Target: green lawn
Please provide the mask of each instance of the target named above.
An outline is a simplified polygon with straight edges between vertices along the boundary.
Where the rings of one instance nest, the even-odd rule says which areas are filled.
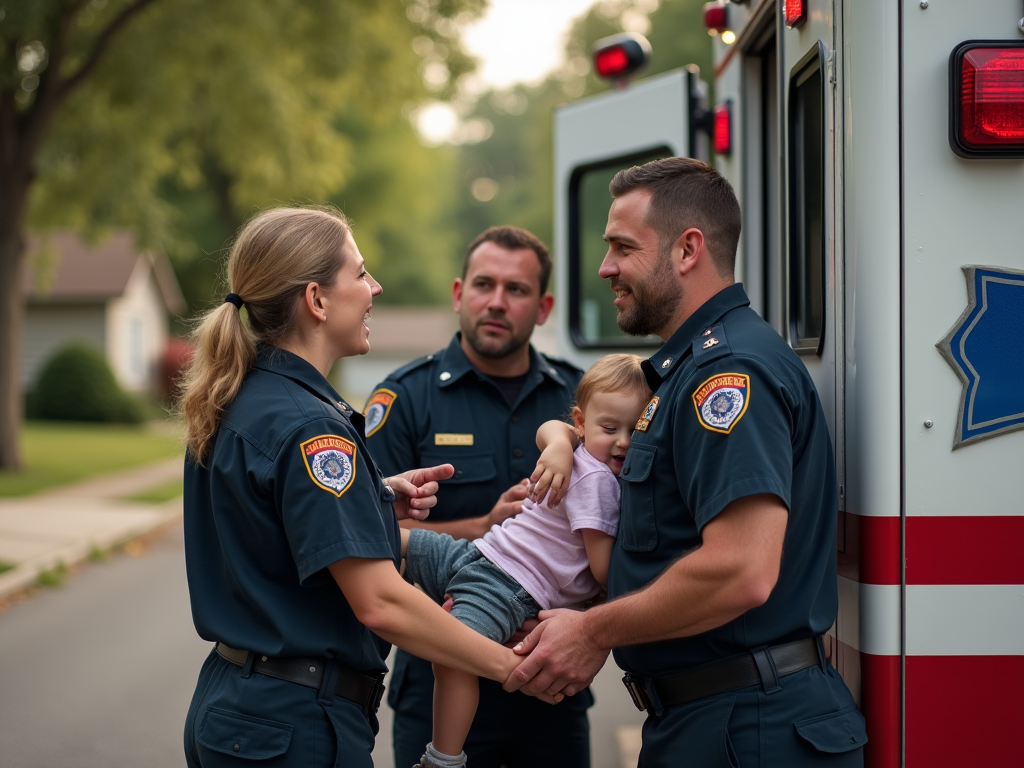
[[[106,425],[77,423],[26,422],[21,435],[21,446],[25,469],[20,473],[0,472],[0,497],[19,496],[109,473],[183,455],[184,451],[180,431],[171,425],[147,426]]]

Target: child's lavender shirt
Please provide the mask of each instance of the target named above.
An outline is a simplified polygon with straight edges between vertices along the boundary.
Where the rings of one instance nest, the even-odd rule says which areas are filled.
[[[580,445],[574,453],[572,473],[568,489],[560,505],[552,509],[545,503],[535,504],[527,499],[518,515],[492,527],[488,533],[474,542],[484,556],[512,576],[534,599],[541,608],[548,609],[577,605],[597,595],[602,589],[591,573],[581,530],[592,529],[615,536],[618,528],[620,492],[617,478],[606,465],[596,460]]]

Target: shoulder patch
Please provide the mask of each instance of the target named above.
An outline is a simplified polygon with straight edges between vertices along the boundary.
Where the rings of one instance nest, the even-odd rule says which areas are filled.
[[[304,462],[310,477],[317,486],[332,493],[340,498],[351,486],[355,476],[356,444],[351,441],[336,435],[322,435],[301,443],[300,448]]]
[[[364,436],[368,438],[383,426],[389,414],[391,406],[397,397],[396,393],[386,388],[379,388],[372,393],[363,412],[365,423],[365,429]]]
[[[725,373],[710,377],[697,388],[692,397],[698,420],[703,427],[711,431],[729,434],[745,413],[749,404],[750,390],[750,378],[747,374]]]
[[[692,355],[695,363],[698,368],[708,363],[731,354],[731,349],[728,342],[723,325],[719,323],[703,330],[692,340]]]

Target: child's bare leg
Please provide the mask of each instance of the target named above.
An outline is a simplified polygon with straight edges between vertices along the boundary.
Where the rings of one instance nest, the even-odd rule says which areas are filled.
[[[479,680],[475,675],[439,665],[434,663],[433,668],[435,679],[433,709],[433,726],[432,743],[435,749],[449,755],[459,755],[462,751],[478,706],[479,696]]]

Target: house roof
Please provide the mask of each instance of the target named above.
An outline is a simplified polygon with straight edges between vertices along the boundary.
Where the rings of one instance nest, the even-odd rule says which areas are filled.
[[[29,258],[22,282],[22,297],[31,302],[77,303],[103,302],[123,295],[130,279],[140,260],[144,258],[153,271],[154,278],[168,311],[178,315],[185,311],[185,303],[172,269],[164,254],[137,250],[132,232],[119,230],[103,241],[93,245],[85,243],[75,232],[58,231],[42,236],[31,236],[29,242]]]

